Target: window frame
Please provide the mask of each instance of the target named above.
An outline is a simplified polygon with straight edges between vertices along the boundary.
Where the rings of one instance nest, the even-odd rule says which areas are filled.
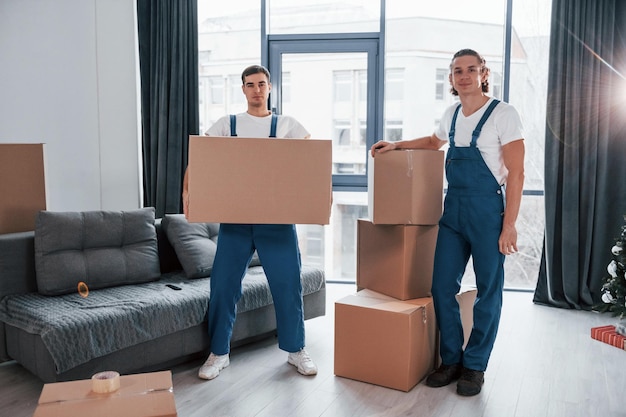
[[[367,116],[368,124],[366,132],[366,149],[370,148],[383,135],[382,118],[384,102],[382,98],[383,83],[378,82],[382,73],[383,55],[381,33],[340,33],[336,34],[273,35],[267,35],[267,56],[264,62],[272,75],[273,83],[273,89],[270,95],[270,108],[281,115],[282,97],[281,89],[282,73],[282,54],[310,53],[345,53],[362,52],[367,54]],[[365,157],[365,174],[332,174],[333,191],[367,191],[367,158]]]

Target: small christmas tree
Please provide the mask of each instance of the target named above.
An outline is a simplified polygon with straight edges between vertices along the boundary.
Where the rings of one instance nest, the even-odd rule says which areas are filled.
[[[612,260],[607,267],[608,275],[604,277],[604,282],[602,288],[602,298],[603,304],[598,305],[596,309],[601,312],[610,312],[615,316],[619,316],[620,320],[626,320],[626,224],[621,228],[621,234],[612,248]],[[626,222],[626,214],[623,219]]]

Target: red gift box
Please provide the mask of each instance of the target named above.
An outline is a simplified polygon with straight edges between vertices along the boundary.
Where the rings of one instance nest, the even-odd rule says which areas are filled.
[[[591,329],[591,337],[596,340],[598,340],[621,349],[626,350],[626,336],[618,334],[615,330],[615,326],[611,325],[605,326],[595,327]]]

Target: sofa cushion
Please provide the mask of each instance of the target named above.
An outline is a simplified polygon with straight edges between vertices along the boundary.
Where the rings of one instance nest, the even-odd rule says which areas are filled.
[[[160,271],[154,213],[154,208],[145,208],[131,211],[39,212],[36,219],[35,232],[35,263],[38,292],[45,295],[56,295],[76,292],[79,283],[84,282],[89,289],[95,289],[127,284],[141,283],[155,280],[160,277]]]
[[[188,278],[194,278],[209,277],[211,273],[216,252],[219,228],[219,223],[189,223],[183,214],[166,214],[162,220],[162,226],[169,240],[176,252],[178,258]],[[260,266],[260,261],[255,251],[250,266]]]

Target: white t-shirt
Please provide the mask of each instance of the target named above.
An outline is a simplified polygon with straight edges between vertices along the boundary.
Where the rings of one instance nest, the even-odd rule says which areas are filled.
[[[502,158],[502,146],[519,139],[523,139],[523,126],[517,110],[511,105],[501,101],[495,108],[483,126],[477,141],[477,146],[486,164],[500,185],[505,184],[508,173]],[[471,144],[472,133],[489,105],[493,99],[492,97],[486,104],[467,118],[460,109],[457,117],[454,142],[456,147],[467,147]],[[435,134],[439,139],[448,141],[451,124],[454,112],[458,104],[454,104],[445,110]]]
[[[261,117],[253,116],[246,112],[236,114],[236,132],[238,137],[255,138],[262,138],[269,137],[271,128],[271,115]],[[309,136],[309,132],[293,117],[285,115],[279,115],[276,130],[276,138],[304,138]],[[226,115],[217,120],[205,133],[207,136],[218,136],[223,137],[230,136],[230,116]]]

